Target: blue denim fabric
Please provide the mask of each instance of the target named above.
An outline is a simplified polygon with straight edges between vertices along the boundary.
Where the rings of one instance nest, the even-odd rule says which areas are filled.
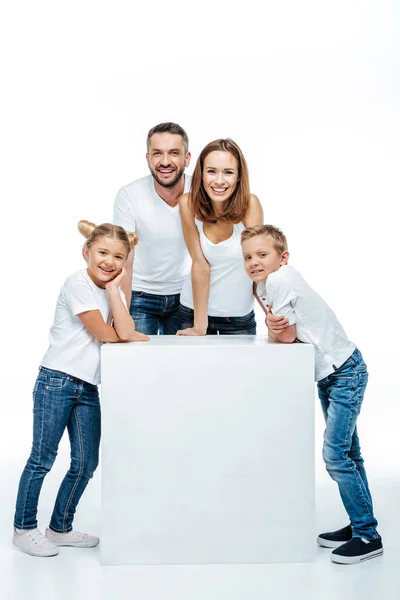
[[[175,335],[180,327],[179,312],[179,306],[180,294],[168,295],[157,295],[144,292],[133,291],[130,306],[130,313],[135,323],[136,330],[148,335]]]
[[[360,448],[356,425],[368,379],[367,367],[360,352],[357,348],[350,358],[330,375],[317,383],[318,393],[326,423],[326,429],[324,435],[323,456],[327,470],[333,480],[337,482],[342,500],[353,528],[353,536],[363,537],[368,540],[372,540],[378,535],[376,530],[377,522],[374,516],[372,501]]]
[[[67,427],[71,446],[71,462],[70,467],[59,489],[49,527],[56,532],[67,532],[72,530],[72,523],[77,505],[98,464],[101,429],[100,420],[100,404],[97,386],[88,383],[59,371],[40,367],[33,393],[34,406],[33,441],[31,453],[21,477],[19,485],[14,522],[15,527],[21,529],[31,529],[37,527],[37,509],[40,491],[46,474],[50,471],[56,457],[59,443],[64,432]]]
[[[234,317],[220,317],[208,316],[208,326],[206,334],[209,335],[256,335],[256,323],[254,310],[244,316]],[[194,311],[191,309],[180,304],[179,309],[181,324],[181,329],[191,328],[194,324]]]

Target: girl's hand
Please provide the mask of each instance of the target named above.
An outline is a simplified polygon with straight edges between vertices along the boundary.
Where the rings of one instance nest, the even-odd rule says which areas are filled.
[[[202,331],[198,330],[193,327],[191,328],[185,328],[187,329],[177,331],[176,335],[181,336],[204,336],[206,335],[206,331]]]
[[[147,335],[140,332],[135,331],[134,333],[129,340],[131,342],[137,342],[150,341],[150,339]]]
[[[126,270],[124,266],[120,271],[116,276],[116,277],[105,284],[105,289],[108,290],[115,288],[117,288],[119,284],[122,280],[126,274]]]

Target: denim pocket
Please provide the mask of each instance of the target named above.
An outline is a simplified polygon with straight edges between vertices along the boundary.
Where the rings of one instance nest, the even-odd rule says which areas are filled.
[[[46,385],[46,389],[52,391],[57,391],[62,390],[67,387],[68,384],[70,380],[70,378],[67,374],[63,377],[50,377],[49,379],[49,383]]]

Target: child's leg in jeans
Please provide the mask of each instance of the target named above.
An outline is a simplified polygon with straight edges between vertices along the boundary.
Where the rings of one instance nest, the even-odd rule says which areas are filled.
[[[357,428],[356,426],[352,438],[352,442],[349,454],[350,459],[354,462],[357,469],[362,479],[371,503],[372,505],[372,500],[366,473],[364,466],[364,461],[362,457],[359,440],[357,432]],[[329,385],[324,384],[325,380],[318,385],[318,393],[324,418],[326,423],[328,418],[329,398],[329,392],[328,394]]]
[[[338,483],[340,495],[353,527],[353,536],[358,536],[371,540],[377,536],[376,526],[377,522],[373,514],[372,502],[362,458],[356,428],[356,422],[361,406],[367,382],[368,376],[365,364],[360,353],[357,349],[350,359],[331,375],[318,383],[318,390],[326,422],[326,427],[324,438],[323,457],[330,476]]]
[[[33,442],[31,453],[21,477],[19,485],[14,522],[14,526],[18,529],[33,529],[37,527],[37,510],[39,496],[45,475],[49,472],[54,462],[60,440],[69,420],[71,405],[68,392],[70,385],[69,375],[41,367],[33,392],[34,402]]]
[[[100,422],[100,404],[98,390],[96,386],[80,380],[75,380],[75,401],[68,424],[68,430],[71,446],[71,462],[70,467],[62,482],[58,493],[50,523],[50,529],[60,534],[72,531],[72,524],[77,505],[84,491],[98,464],[101,429]]]

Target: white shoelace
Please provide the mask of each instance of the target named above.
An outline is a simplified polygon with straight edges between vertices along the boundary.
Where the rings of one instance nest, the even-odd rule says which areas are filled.
[[[43,544],[47,543],[51,543],[39,529],[37,529],[29,533],[30,538],[36,545],[40,547],[44,545]]]

